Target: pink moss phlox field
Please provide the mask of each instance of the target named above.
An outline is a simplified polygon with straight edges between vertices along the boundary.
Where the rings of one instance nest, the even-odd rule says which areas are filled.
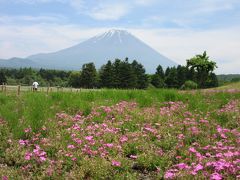
[[[158,179],[162,178],[167,179],[208,179],[217,180],[230,178],[235,179],[240,175],[240,135],[238,127],[227,128],[214,119],[222,113],[227,113],[231,112],[233,116],[239,116],[239,100],[231,100],[227,104],[212,112],[206,112],[192,111],[188,109],[189,104],[179,101],[162,103],[158,106],[145,107],[141,107],[135,102],[122,101],[112,106],[96,106],[86,115],[82,112],[72,115],[62,112],[56,114],[55,118],[49,120],[49,127],[46,123],[36,131],[29,127],[24,128],[24,137],[14,142],[9,140],[9,149],[17,149],[19,154],[18,165],[23,173],[22,177],[29,177],[34,178],[34,174],[38,174],[42,178],[51,177],[55,178],[60,176],[70,179],[90,179],[101,175],[93,173],[102,173],[102,171],[110,177],[114,174],[120,173],[125,174],[130,172],[134,172],[138,178],[143,176],[150,177],[150,179]],[[4,121],[0,119],[0,124],[5,125]],[[3,178],[9,178],[6,176],[2,176]],[[82,178],[81,174],[85,174]]]

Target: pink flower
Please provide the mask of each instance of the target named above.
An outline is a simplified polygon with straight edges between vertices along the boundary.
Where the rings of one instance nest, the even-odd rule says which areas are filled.
[[[109,143],[105,144],[106,147],[111,148],[114,146],[112,143]]]
[[[89,141],[93,140],[93,136],[86,136],[85,139]]]
[[[190,167],[188,165],[184,163],[181,163],[176,165],[179,169],[188,169]]]
[[[40,156],[40,160],[41,162],[46,161],[46,157],[42,156]]]
[[[33,130],[31,128],[27,128],[23,131],[26,133],[31,132]]]
[[[120,142],[123,143],[127,141],[128,141],[128,137],[127,136],[123,136],[120,138]]]
[[[221,175],[215,172],[216,173],[211,174],[210,179],[213,180],[222,180],[223,179]]]
[[[112,161],[112,165],[118,167],[122,166],[121,165],[121,162],[113,160]]]
[[[190,147],[189,150],[189,152],[196,153],[197,152],[195,148],[194,147]]]
[[[25,155],[25,160],[30,160],[32,156],[32,153],[28,152],[26,152]]]
[[[25,141],[21,139],[19,141],[20,146],[21,145],[25,145]]]
[[[78,144],[82,144],[82,140],[78,139],[80,138],[75,138],[74,141]]]
[[[185,136],[183,134],[179,134],[178,137],[178,139],[184,139]]]
[[[67,148],[70,149],[74,149],[76,147],[73,145],[68,145]]]
[[[130,158],[133,159],[137,159],[137,155],[130,155]]]
[[[203,166],[200,164],[196,165],[194,168],[195,173],[196,172],[203,169]]]
[[[175,177],[175,173],[170,171],[167,171],[164,176],[165,179],[173,179]]]
[[[72,161],[76,161],[77,159],[78,158],[74,157],[73,156]]]
[[[8,177],[6,176],[2,176],[2,180],[8,180]]]

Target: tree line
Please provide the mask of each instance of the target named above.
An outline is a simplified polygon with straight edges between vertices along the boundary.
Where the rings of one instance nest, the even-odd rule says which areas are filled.
[[[149,87],[164,88],[205,88],[218,86],[218,81],[216,76],[213,72],[216,67],[216,63],[210,60],[205,51],[202,55],[197,55],[187,61],[186,66],[169,67],[164,70],[161,65],[157,66],[155,74],[147,74],[143,65],[135,60],[130,63],[127,57],[125,60],[116,59],[112,62],[110,60],[98,70],[95,67],[94,63],[88,63],[83,65],[81,71],[71,71],[55,70],[41,69],[39,70],[30,68],[10,69],[0,69],[0,83],[31,85],[33,81],[38,81],[41,86],[59,86],[64,87],[87,88],[108,88],[131,89],[135,88],[138,89],[145,89]]]

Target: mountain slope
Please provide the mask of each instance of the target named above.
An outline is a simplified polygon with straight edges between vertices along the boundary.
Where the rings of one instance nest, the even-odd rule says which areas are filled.
[[[41,65],[31,60],[22,58],[17,58],[16,57],[6,60],[0,59],[0,67],[15,68],[29,67],[36,68],[44,67],[46,66],[41,66]]]
[[[168,66],[174,66],[178,64],[160,54],[140,40],[135,37],[126,31],[120,30],[111,30],[101,35],[96,36],[75,46],[52,53],[40,54],[32,55],[27,58],[31,60],[38,64],[41,64],[45,66],[58,68],[63,69],[80,69],[83,64],[90,62],[94,62],[97,67],[98,68],[109,60],[113,60],[117,58],[124,59],[127,57],[131,60],[135,59],[144,65],[147,71],[152,73],[155,72],[156,67],[160,64],[165,68]]]

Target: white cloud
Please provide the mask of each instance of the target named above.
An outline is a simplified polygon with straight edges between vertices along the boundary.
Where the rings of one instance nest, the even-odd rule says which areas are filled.
[[[239,52],[240,44],[240,35],[238,32],[240,31],[240,27],[220,29],[211,30],[199,31],[186,30],[182,29],[151,29],[153,30],[140,29],[130,30],[135,34],[147,43],[160,52],[179,63],[184,65],[187,59],[192,57],[197,54],[201,53],[206,50],[209,55],[213,60],[217,62],[218,66],[217,73],[240,73],[239,67],[239,63],[240,51]]]
[[[91,17],[98,20],[117,20],[124,16],[128,14],[129,10],[130,9],[128,5],[121,3],[120,3],[112,4],[101,4],[97,7],[96,7],[91,10],[87,14]]]
[[[135,2],[134,0],[135,4],[139,5],[148,6],[152,5],[158,1],[156,0],[135,0]]]
[[[61,23],[66,20],[66,17],[62,16],[63,15],[51,14],[53,15],[37,16],[25,16],[27,15],[18,16],[0,15],[0,23],[7,24],[15,24],[22,23],[20,24],[27,23]]]
[[[103,1],[97,1],[91,2],[93,1],[77,0],[70,0],[70,4],[73,8],[77,10],[78,13],[87,15],[88,16],[94,19],[99,20],[117,20],[128,14],[130,9],[131,9],[130,4],[123,1],[119,2],[115,2],[107,0]]]
[[[25,3],[29,4],[44,3],[59,2],[62,3],[66,2],[69,0],[9,0],[14,2],[17,3]]]

